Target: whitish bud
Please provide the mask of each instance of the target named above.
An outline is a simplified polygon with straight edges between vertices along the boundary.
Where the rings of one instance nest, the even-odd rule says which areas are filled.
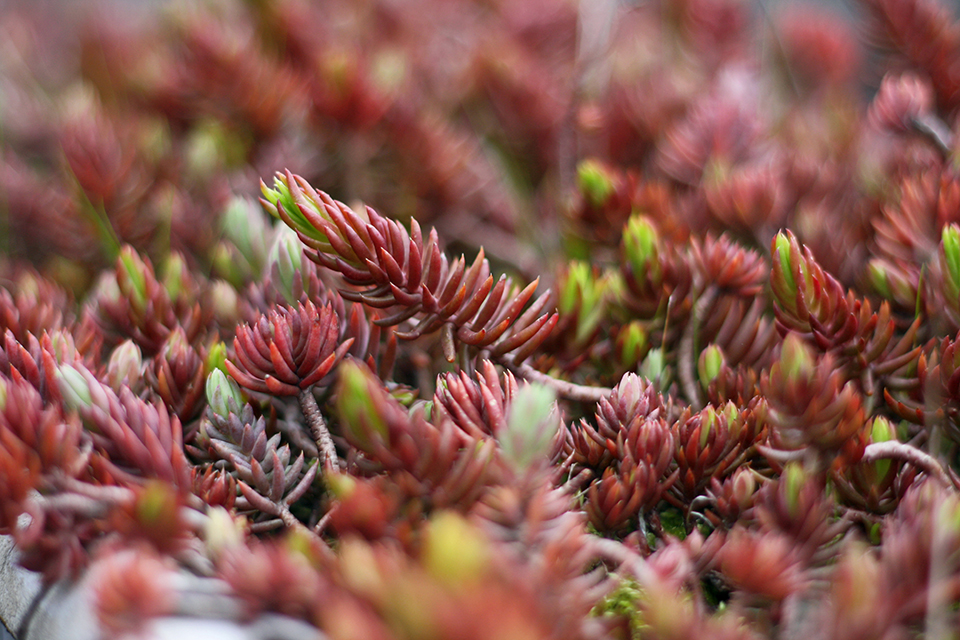
[[[225,418],[231,413],[239,415],[244,403],[243,397],[239,386],[231,379],[227,377],[221,369],[215,368],[208,376],[205,389],[210,409],[217,415]]]
[[[560,426],[559,413],[555,403],[556,397],[554,392],[546,386],[535,384],[522,386],[517,392],[508,411],[506,430],[500,434],[500,443],[504,456],[518,472],[522,473],[539,461],[545,462],[551,446],[552,441]]]
[[[108,362],[106,375],[108,384],[118,395],[123,386],[134,387],[138,382],[142,372],[142,354],[139,348],[133,341],[128,339],[116,347],[113,351]]]

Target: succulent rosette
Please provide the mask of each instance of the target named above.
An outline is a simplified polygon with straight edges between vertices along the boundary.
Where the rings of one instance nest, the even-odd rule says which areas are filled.
[[[318,309],[312,302],[308,301],[295,307],[281,307],[263,316],[252,326],[246,324],[238,327],[234,342],[235,360],[226,360],[227,371],[240,385],[249,390],[261,393],[285,396],[297,395],[317,383],[328,375],[351,347],[352,338],[339,343],[339,319],[330,304]]]

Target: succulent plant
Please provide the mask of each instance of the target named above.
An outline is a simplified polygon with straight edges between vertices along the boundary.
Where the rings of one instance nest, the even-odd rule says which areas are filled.
[[[959,23],[935,0],[864,0],[857,25],[825,8],[785,8],[755,16],[745,3],[725,0],[665,0],[656,3],[486,2],[471,0],[221,2],[191,7],[136,8],[144,19],[119,22],[95,12],[13,2],[0,8],[0,86],[4,145],[0,157],[0,528],[44,582],[83,585],[101,638],[139,637],[156,621],[220,602],[208,615],[332,638],[825,638],[944,637],[960,624],[960,141]],[[205,580],[205,599],[184,595],[192,579]]]

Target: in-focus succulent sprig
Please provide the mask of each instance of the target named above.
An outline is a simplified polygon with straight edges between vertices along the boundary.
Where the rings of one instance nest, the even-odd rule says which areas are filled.
[[[768,416],[772,426],[771,441],[775,446],[788,450],[798,450],[809,447],[821,457],[821,470],[825,470],[837,455],[843,454],[851,463],[858,460],[866,443],[862,438],[865,420],[862,398],[852,383],[847,382],[830,353],[818,359],[813,349],[796,334],[790,333],[784,341],[780,358],[761,379],[761,389],[768,404]]]
[[[849,378],[862,378],[866,393],[873,393],[874,377],[887,375],[917,356],[920,348],[913,346],[921,321],[919,317],[903,334],[898,336],[888,303],[882,303],[878,311],[873,313],[869,301],[857,298],[852,291],[845,293],[839,281],[821,268],[808,247],[802,247],[790,230],[779,234],[774,238],[771,249],[773,265],[771,279],[778,328],[781,333],[795,332],[812,342],[822,351],[835,353]]]
[[[245,325],[238,327],[234,343],[235,358],[226,361],[226,367],[231,376],[244,387],[252,391],[283,396],[299,394],[317,383],[330,373],[353,343],[351,338],[339,344],[339,319],[330,304],[317,309],[312,302],[308,301],[296,307],[280,307],[266,315],[262,315],[253,326]]]
[[[585,490],[585,510],[590,521],[598,530],[614,533],[625,531],[630,525],[637,526],[642,515],[655,507],[677,479],[679,471],[671,469],[677,445],[676,438],[667,421],[672,409],[650,384],[635,374],[626,374],[609,397],[603,398],[597,403],[596,428],[584,419],[571,428],[571,435],[567,444],[573,471],[589,483]]]
[[[721,481],[741,464],[746,459],[759,435],[756,420],[752,420],[748,414],[753,408],[739,409],[732,403],[728,403],[719,410],[710,405],[694,415],[686,411],[672,426],[674,437],[677,443],[675,461],[678,474],[676,482],[672,486],[668,499],[673,503],[686,508],[710,484],[711,480]]]
[[[382,326],[394,325],[416,317],[411,328],[397,333],[400,338],[413,338],[442,329],[441,341],[446,357],[452,361],[456,356],[456,343],[487,349],[496,357],[510,352],[514,362],[521,362],[545,339],[557,321],[556,314],[541,314],[549,299],[549,292],[541,295],[524,311],[536,288],[536,281],[521,290],[506,276],[495,282],[482,251],[469,266],[463,257],[450,262],[441,250],[436,230],[432,230],[425,244],[418,223],[412,219],[410,232],[397,222],[384,218],[368,207],[361,215],[310,186],[303,178],[287,172],[276,176],[273,190],[262,184],[264,206],[297,232],[302,242],[309,247],[306,255],[319,264],[340,273],[351,286],[366,288],[341,290],[343,296],[378,308],[393,309],[393,313],[375,321]]]
[[[480,362],[476,381],[464,371],[457,373],[448,372],[440,376],[434,396],[434,409],[445,414],[455,424],[471,436],[479,440],[489,436],[497,437],[506,424],[507,409],[517,391],[517,381],[510,371],[499,377],[493,364],[487,360]]]
[[[298,304],[297,310],[290,307],[280,308],[260,317],[254,327],[244,325],[238,328],[234,341],[235,361],[227,360],[225,364],[230,375],[247,389],[281,396],[296,395],[319,450],[323,454],[325,468],[337,468],[336,451],[311,389],[333,370],[353,344],[353,337],[338,343],[340,338],[339,319],[330,304],[318,310],[310,300]]]

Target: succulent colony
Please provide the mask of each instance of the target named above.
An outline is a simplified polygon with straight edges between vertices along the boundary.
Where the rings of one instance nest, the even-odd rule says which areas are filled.
[[[152,617],[177,612],[176,572],[221,578],[249,620],[268,611],[302,619],[331,638],[910,638],[959,628],[960,572],[960,24],[931,0],[862,0],[854,25],[822,8],[759,11],[741,0],[652,0],[646,3],[476,0],[222,1],[108,15],[39,2],[4,7],[0,24],[2,259],[0,263],[0,528],[48,583],[88,574],[99,624],[116,636],[135,636]]]

